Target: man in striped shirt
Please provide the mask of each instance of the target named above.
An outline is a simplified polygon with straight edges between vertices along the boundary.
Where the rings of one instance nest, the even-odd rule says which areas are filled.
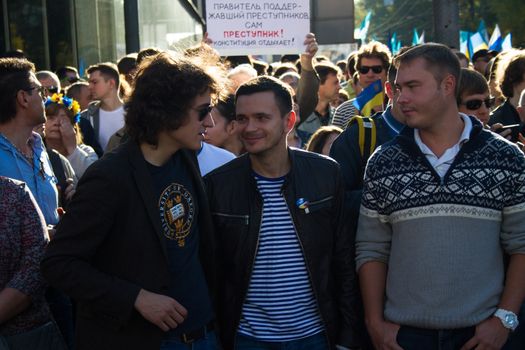
[[[224,285],[219,292],[217,316],[222,344],[225,349],[271,349],[285,345],[305,349],[353,348],[359,345],[354,333],[355,315],[354,303],[357,292],[353,261],[352,238],[342,230],[342,204],[344,192],[338,165],[331,159],[308,152],[287,148],[287,135],[294,126],[295,118],[289,89],[275,78],[258,77],[242,85],[236,92],[236,117],[242,141],[247,153],[210,173],[206,178],[218,245],[217,260],[219,285]]]

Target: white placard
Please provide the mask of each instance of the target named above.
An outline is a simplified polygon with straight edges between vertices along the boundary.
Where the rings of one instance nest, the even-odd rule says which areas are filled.
[[[213,42],[212,46],[223,56],[232,55],[263,54],[301,54],[304,50],[304,42],[306,34],[310,32],[310,0],[295,0],[291,1],[281,0],[206,0],[206,19],[208,36]]]

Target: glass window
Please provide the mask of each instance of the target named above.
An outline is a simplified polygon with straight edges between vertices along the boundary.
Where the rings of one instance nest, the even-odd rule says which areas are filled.
[[[73,54],[74,48],[73,44],[72,27],[73,18],[72,17],[72,5],[70,0],[54,0],[46,2],[47,20],[49,42],[50,62],[50,66],[53,71],[63,66],[76,66],[77,64]]]
[[[160,0],[153,2],[145,0],[139,0],[138,3],[140,44],[142,48],[150,47],[154,47],[162,49],[173,49],[179,47],[186,47],[196,43],[201,40],[203,31],[201,23],[194,18],[181,4],[179,1],[169,0]]]
[[[38,70],[46,69],[49,65],[49,58],[46,45],[46,29],[44,25],[45,21],[42,0],[26,0],[22,2],[8,1],[7,4],[9,23],[9,30],[11,51],[18,49],[24,51],[29,60],[33,62]]]
[[[79,74],[83,75],[86,68],[90,65],[102,62],[110,61],[115,62],[121,57],[126,54],[125,43],[124,8],[123,6],[124,0],[75,0],[75,6],[76,12],[78,63]]]

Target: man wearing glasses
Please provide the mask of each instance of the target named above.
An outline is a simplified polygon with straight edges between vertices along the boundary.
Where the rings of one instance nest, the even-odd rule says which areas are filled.
[[[61,93],[61,84],[59,79],[57,75],[50,71],[39,71],[35,73],[38,80],[45,89],[46,97],[50,97],[55,93]]]
[[[209,290],[213,289],[213,239],[210,215],[195,154],[200,148],[207,128],[214,125],[211,115],[212,99],[218,89],[214,79],[201,68],[186,60],[173,58],[167,53],[161,53],[141,65],[137,73],[135,88],[126,107],[126,126],[129,139],[90,167],[84,174],[43,260],[42,270],[49,283],[77,300],[76,349],[189,349],[191,345],[204,349],[215,349],[214,316]]]
[[[390,64],[391,54],[387,46],[375,41],[362,46],[357,54],[356,67],[358,74],[359,84],[362,89],[366,88],[371,84],[380,79],[382,88],[384,88],[385,81],[387,80],[387,72]],[[359,110],[353,105],[355,98],[343,103],[336,109],[333,124],[345,128],[352,117],[359,114]],[[377,106],[373,112],[379,112],[383,110],[383,106]]]
[[[0,175],[23,181],[27,184],[38,204],[48,225],[56,225],[59,218],[57,213],[58,201],[58,196],[55,177],[41,137],[33,131],[34,127],[42,124],[46,121],[44,110],[45,89],[39,82],[34,73],[35,69],[34,64],[24,59],[8,58],[2,58],[0,64]]]

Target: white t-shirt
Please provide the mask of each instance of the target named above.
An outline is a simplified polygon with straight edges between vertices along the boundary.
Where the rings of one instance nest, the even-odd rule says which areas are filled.
[[[233,153],[226,150],[207,143],[202,141],[202,147],[198,154],[198,161],[200,169],[201,176],[203,176],[222,165],[236,158],[236,157]]]
[[[113,134],[124,126],[124,112],[123,105],[115,110],[111,111],[106,111],[100,108],[99,111],[100,116],[99,120],[99,134],[98,136],[99,142],[103,150],[105,151],[110,138]]]

